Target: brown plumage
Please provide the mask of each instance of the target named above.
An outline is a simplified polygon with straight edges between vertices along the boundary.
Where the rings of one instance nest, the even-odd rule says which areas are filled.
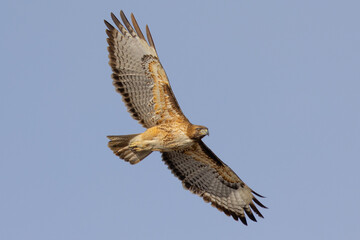
[[[162,152],[162,158],[174,175],[181,180],[185,188],[198,195],[211,204],[236,220],[240,219],[246,226],[247,223],[245,213],[251,220],[256,221],[252,211],[256,213],[259,217],[263,217],[254,203],[261,207],[267,208],[256,199],[254,195],[262,197],[251,189],[224,163],[209,149],[201,139],[208,134],[208,130],[205,126],[191,124],[182,111],[173,93],[166,74],[159,60],[149,28],[146,26],[147,41],[132,13],[131,16],[132,26],[124,14],[121,10],[120,15],[123,25],[112,12],[111,17],[118,30],[105,20],[108,38],[109,63],[112,69],[113,84],[118,92],[122,95],[123,100],[131,116],[147,129],[144,133],[119,136],[109,136],[109,146],[117,156],[133,164],[138,163],[154,151]]]

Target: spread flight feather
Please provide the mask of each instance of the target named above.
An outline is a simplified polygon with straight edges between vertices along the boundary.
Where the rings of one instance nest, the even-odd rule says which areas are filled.
[[[218,209],[236,220],[240,220],[246,225],[247,223],[245,213],[251,220],[256,221],[253,211],[260,217],[263,217],[255,204],[261,207],[266,208],[255,196],[263,197],[250,188],[223,162],[208,148],[201,139],[208,134],[208,130],[205,126],[191,124],[181,110],[172,90],[166,74],[159,60],[151,34],[148,26],[146,26],[146,39],[139,26],[133,14],[131,14],[132,26],[121,10],[120,15],[122,22],[111,12],[111,17],[117,29],[105,20],[110,64],[112,71],[113,85],[120,94],[131,116],[147,129],[144,133],[119,136],[109,136],[109,146],[117,156],[135,165],[154,151],[162,152],[162,158],[174,175],[181,180],[185,188],[198,195]]]

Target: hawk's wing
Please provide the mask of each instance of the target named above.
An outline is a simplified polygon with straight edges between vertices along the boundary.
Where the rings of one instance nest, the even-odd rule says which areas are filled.
[[[257,200],[253,194],[262,197],[251,189],[224,163],[200,140],[193,149],[185,151],[180,151],[166,152],[162,153],[163,160],[177,177],[182,181],[184,187],[194,193],[202,197],[206,202],[210,202],[216,207],[227,215],[231,216],[236,220],[240,219],[246,226],[247,224],[245,213],[251,220],[256,221],[251,209],[259,216],[264,218],[256,207],[254,202],[263,208],[267,208]]]
[[[111,17],[118,29],[114,28],[111,24],[105,21],[107,28],[106,32],[108,36],[109,63],[113,71],[112,77],[113,79],[113,84],[118,92],[122,94],[123,100],[127,107],[133,118],[139,121],[144,127],[148,128],[161,123],[163,119],[170,120],[177,118],[186,119],[182,112],[172,91],[166,74],[158,58],[156,51],[148,26],[146,26],[147,42],[136,21],[132,13],[131,18],[134,28],[131,25],[121,10],[120,15],[126,29],[112,13]]]

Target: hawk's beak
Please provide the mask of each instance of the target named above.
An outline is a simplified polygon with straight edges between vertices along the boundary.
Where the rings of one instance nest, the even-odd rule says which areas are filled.
[[[204,135],[205,137],[205,135],[209,136],[209,130],[207,129],[203,129]]]
[[[209,132],[207,128],[202,128],[199,132],[200,136],[203,137],[210,134],[209,133]]]

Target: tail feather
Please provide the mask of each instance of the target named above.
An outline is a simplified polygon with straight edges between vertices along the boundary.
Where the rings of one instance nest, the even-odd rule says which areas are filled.
[[[135,164],[139,162],[149,155],[152,151],[135,151],[128,147],[130,140],[140,134],[132,134],[130,135],[109,136],[107,136],[110,140],[108,144],[109,148],[113,151],[115,155],[119,156],[122,159],[133,164]]]

